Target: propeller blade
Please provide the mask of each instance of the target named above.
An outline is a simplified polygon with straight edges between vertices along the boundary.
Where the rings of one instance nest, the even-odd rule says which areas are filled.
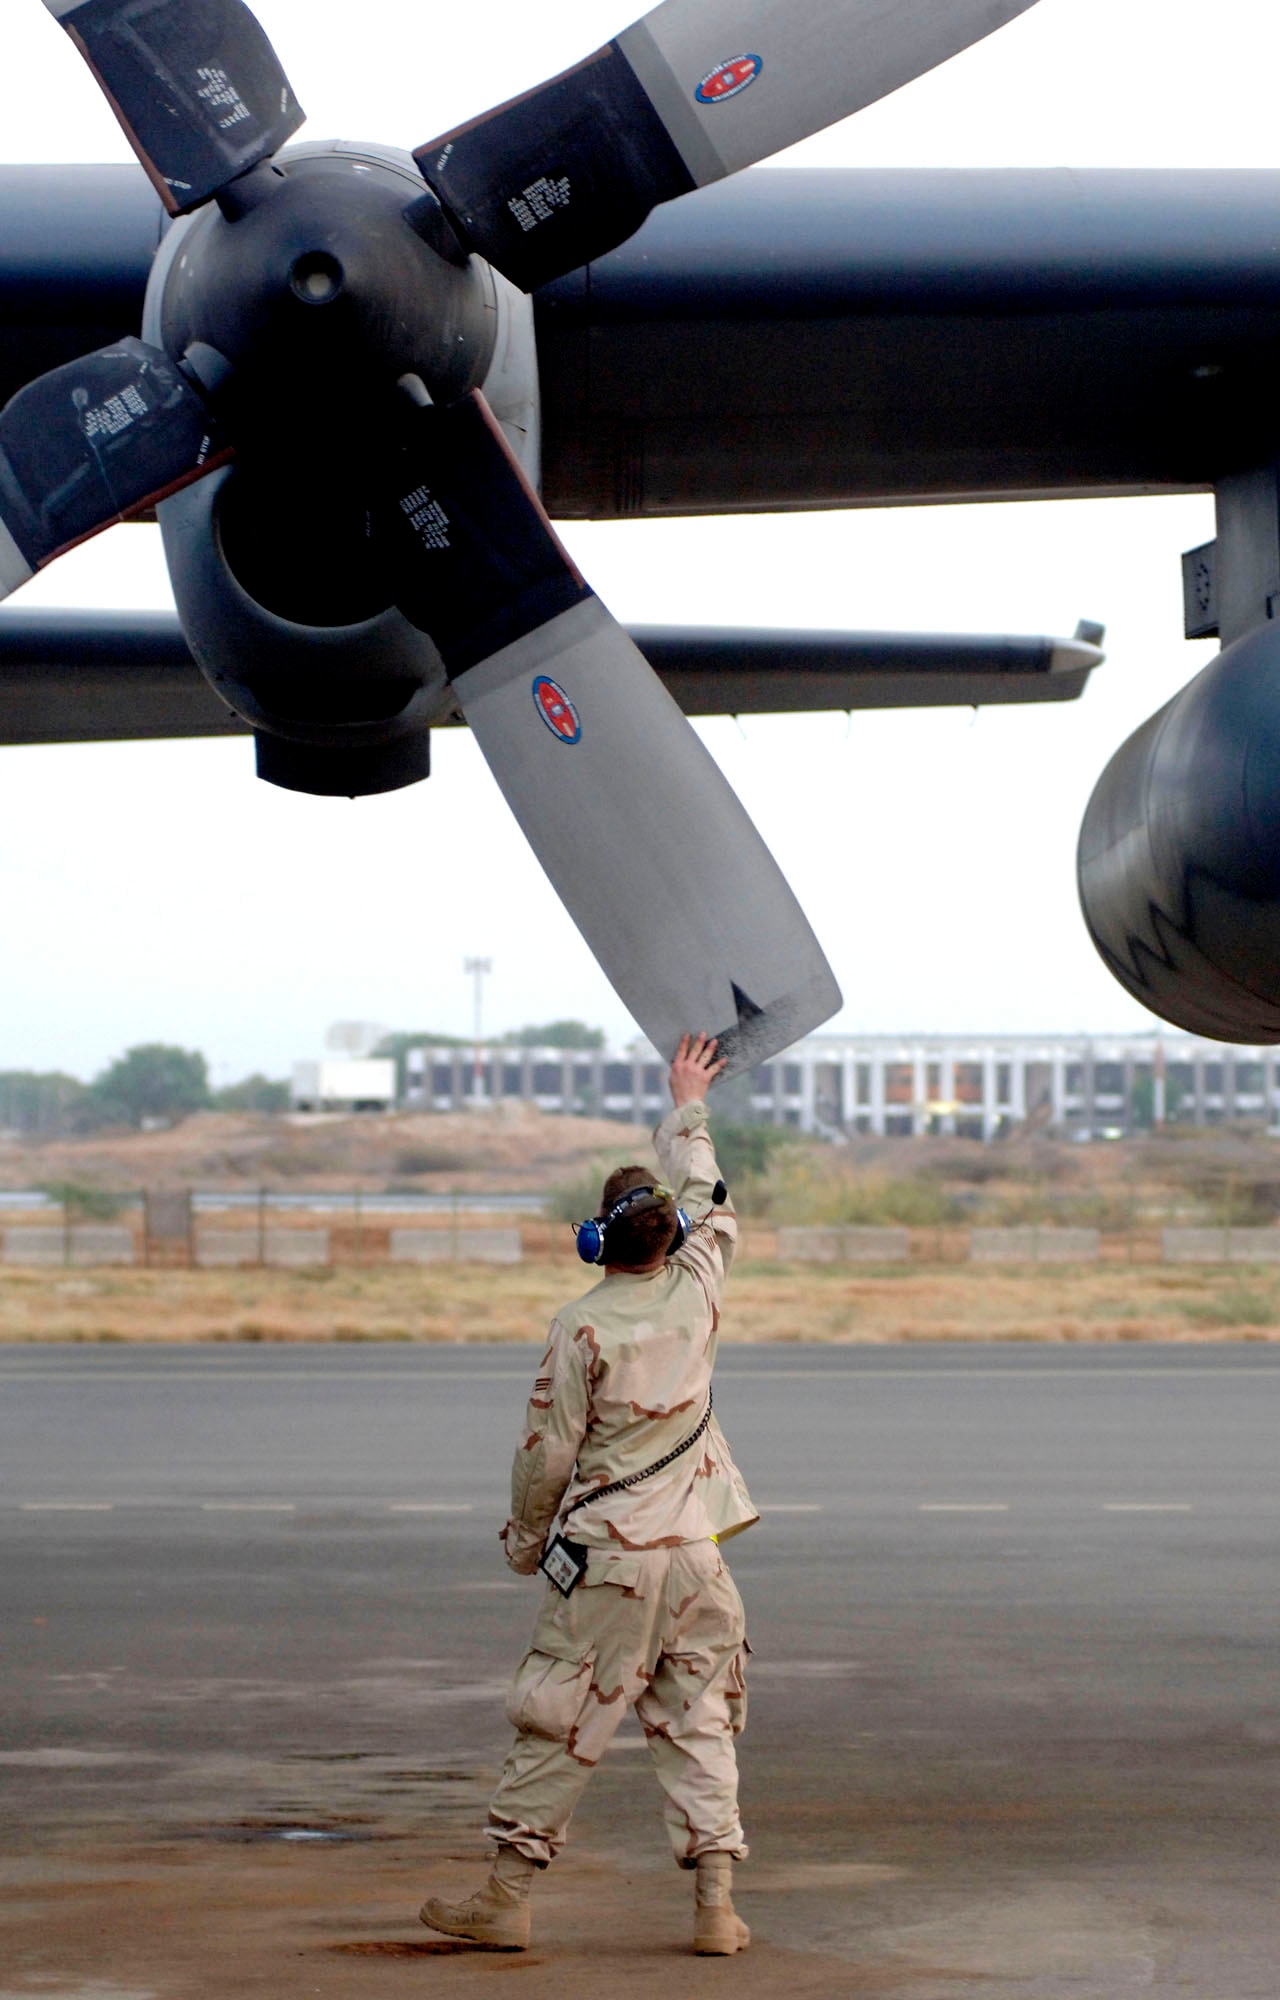
[[[839,989],[803,913],[767,848],[717,766],[637,648],[582,580],[564,550],[481,395],[448,408],[407,411],[405,440],[395,470],[388,551],[402,609],[431,634],[443,657],[464,714],[505,797],[559,895],[613,986],[658,1049],[668,1057],[687,1030],[718,1033],[730,1074],[755,1065],[820,1024],[840,1007]]]
[[[1034,4],[1034,0],[803,0],[667,0],[576,67],[415,151],[417,163],[465,243],[528,292],[621,244],[655,206],[757,162],[874,102],[994,31]]]
[[[242,0],[44,0],[81,51],[105,93],[125,133],[171,215],[187,214],[279,149],[305,119],[265,32]]]
[[[219,436],[201,398],[166,354],[131,336],[51,372],[20,390],[0,412],[0,599],[8,595],[54,558],[119,520],[138,514],[227,461],[232,452]]]

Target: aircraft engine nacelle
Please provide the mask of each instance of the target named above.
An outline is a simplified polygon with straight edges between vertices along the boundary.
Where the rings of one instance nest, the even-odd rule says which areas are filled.
[[[1145,1006],[1185,1030],[1225,1041],[1261,1044],[1280,1042],[1280,626],[1264,625],[1236,641],[1124,743],[1105,770],[1086,809],[1078,850],[1079,893],[1088,931],[1112,973]]]
[[[266,606],[246,588],[228,551],[238,469],[232,465],[175,495],[158,509],[175,601],[187,642],[214,689],[255,732],[258,776],[289,789],[332,795],[361,795],[399,788],[428,776],[430,726],[452,702],[437,648],[394,607],[367,607],[330,625],[293,620]]]
[[[326,142],[294,147],[170,230],[152,267],[142,334],[195,377],[236,450],[234,462],[163,499],[157,508],[177,609],[190,650],[216,691],[255,732],[259,776],[293,790],[354,795],[400,788],[429,773],[429,727],[457,711],[441,657],[432,640],[400,611],[377,508],[393,499],[393,455],[401,401],[452,404],[480,386],[531,482],[538,483],[537,361],[531,302],[481,260],[461,254],[411,157],[389,148]]]

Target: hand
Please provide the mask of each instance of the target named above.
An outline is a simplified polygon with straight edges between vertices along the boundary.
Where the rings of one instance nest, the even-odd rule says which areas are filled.
[[[520,1527],[516,1521],[510,1519],[499,1532],[498,1538],[502,1544],[508,1565],[516,1574],[527,1575],[535,1574],[543,1551],[543,1542],[539,1541],[536,1545],[520,1546]]]
[[[716,1060],[717,1040],[701,1033],[683,1036],[673,1059],[669,1075],[669,1085],[674,1106],[678,1107],[703,1099],[710,1085],[726,1066],[727,1059]]]

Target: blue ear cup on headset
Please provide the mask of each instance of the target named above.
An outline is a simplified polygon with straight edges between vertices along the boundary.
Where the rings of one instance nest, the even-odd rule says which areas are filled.
[[[628,1190],[604,1217],[590,1218],[579,1224],[576,1231],[576,1247],[580,1260],[596,1266],[605,1261],[605,1242],[609,1226],[636,1208],[642,1212],[671,1198],[668,1191],[655,1186],[643,1186]],[[688,1237],[692,1225],[686,1212],[677,1207],[675,1233],[665,1255],[670,1256],[680,1249]]]
[[[604,1241],[604,1224],[598,1219],[593,1218],[584,1221],[578,1225],[576,1233],[576,1243],[577,1253],[582,1261],[593,1265],[599,1263],[602,1258]]]

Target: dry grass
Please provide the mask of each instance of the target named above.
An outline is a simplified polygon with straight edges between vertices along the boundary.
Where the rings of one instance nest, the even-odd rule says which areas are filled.
[[[399,1341],[443,1342],[537,1342],[558,1305],[581,1291],[586,1275],[565,1234],[534,1231],[543,1240],[521,1266],[347,1267],[312,1272],[137,1270],[66,1272],[11,1269],[0,1273],[0,1342]],[[732,1277],[724,1330],[727,1341],[881,1343],[930,1340],[1066,1342],[1280,1340],[1280,1271],[1111,1265],[1011,1272],[947,1264],[860,1272],[834,1267],[782,1265],[751,1256],[751,1243]]]
[[[543,1115],[536,1106],[513,1102],[485,1112],[309,1119],[209,1112],[192,1115],[170,1130],[152,1133],[108,1132],[86,1138],[43,1141],[0,1138],[0,1186],[18,1188],[63,1181],[131,1192],[143,1186],[192,1186],[197,1188],[379,1191],[396,1182],[425,1190],[538,1189],[575,1175],[599,1158],[621,1154],[651,1160],[648,1131],[609,1120]]]
[[[992,1147],[959,1140],[855,1140],[845,1148],[786,1142],[753,1174],[740,1162],[734,1192],[748,1219],[725,1322],[728,1340],[885,1342],[918,1340],[1177,1341],[1280,1338],[1280,1269],[1161,1267],[1159,1230],[1166,1223],[1275,1222],[1280,1215],[1280,1152],[1264,1135],[1221,1129],[1081,1148],[1028,1132]],[[0,1266],[0,1341],[538,1341],[557,1305],[589,1284],[563,1221],[520,1220],[526,1260],[519,1268],[388,1265],[391,1215],[378,1213],[377,1191],[397,1183],[456,1191],[528,1188],[550,1195],[562,1218],[591,1212],[604,1165],[621,1157],[650,1160],[646,1132],[606,1121],[548,1116],[516,1104],[492,1113],[308,1121],[205,1114],[164,1133],[112,1135],[53,1144],[0,1142],[0,1184],[16,1187],[57,1180],[120,1190],[161,1185],[364,1189],[364,1217],[272,1213],[272,1227],[327,1227],[335,1268],[315,1271],[39,1270]],[[911,1233],[911,1264],[893,1269],[780,1265],[775,1259],[779,1221],[905,1222]],[[1099,1264],[999,1270],[967,1263],[969,1226],[1006,1221],[1093,1222],[1103,1230]],[[414,1217],[415,1227],[453,1227],[451,1217]],[[255,1227],[245,1212],[218,1221]]]

